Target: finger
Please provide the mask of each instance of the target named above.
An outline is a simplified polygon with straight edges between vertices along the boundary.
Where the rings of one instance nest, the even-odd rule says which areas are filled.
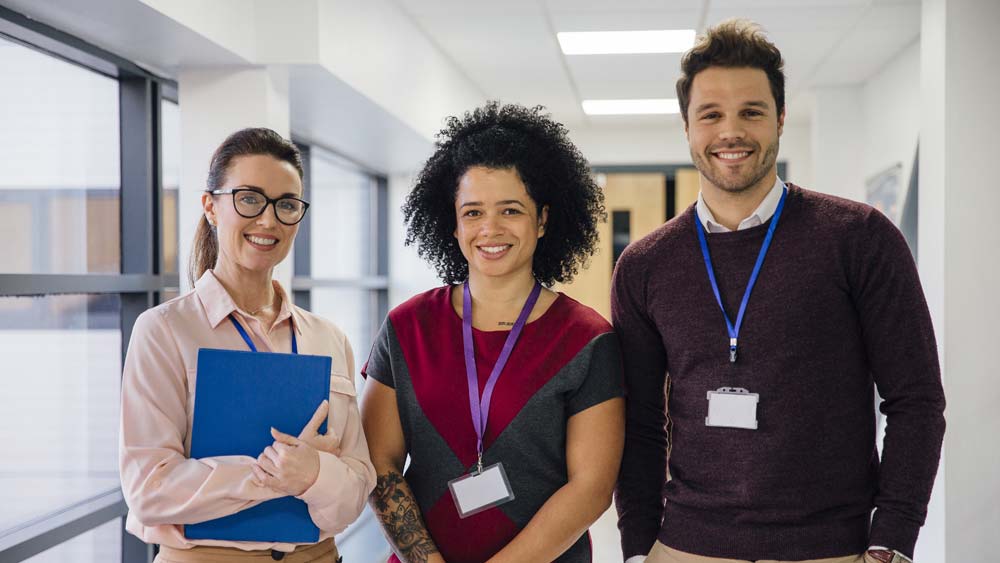
[[[280,464],[280,460],[281,458],[277,451],[272,446],[268,446],[262,453],[261,455],[265,460],[269,461],[272,465],[277,466]]]
[[[298,439],[290,435],[284,433],[272,427],[271,430],[272,437],[278,442],[286,444],[293,446],[298,445],[299,441]]]
[[[253,474],[252,482],[257,486],[264,487],[264,483],[268,475],[259,465],[255,464],[251,466]]]
[[[304,444],[300,444],[300,446],[294,446],[290,445],[280,442],[274,442],[271,447],[281,456],[285,457],[289,455],[295,448],[299,447]]]
[[[274,490],[278,491],[282,491],[281,483],[276,477],[268,475],[264,480],[264,485]]]
[[[329,411],[329,401],[324,399],[314,413],[310,420],[303,429],[299,436],[301,438],[318,434],[319,433],[319,429],[323,422],[326,421]]]
[[[278,467],[273,461],[262,454],[260,458],[258,458],[257,464],[263,471],[272,476],[279,473]]]

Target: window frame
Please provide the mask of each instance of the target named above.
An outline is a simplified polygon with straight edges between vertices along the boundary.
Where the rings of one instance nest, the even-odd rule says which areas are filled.
[[[0,38],[114,79],[119,83],[120,218],[121,274],[0,274],[0,297],[61,294],[118,294],[120,298],[121,359],[123,363],[134,322],[142,312],[160,302],[165,291],[175,291],[180,286],[178,274],[164,274],[163,253],[162,196],[161,101],[178,102],[177,81],[155,75],[128,60],[0,5]],[[120,487],[62,508],[56,512],[23,523],[0,535],[0,561],[21,561],[117,518],[122,522],[121,554],[123,563],[149,563],[154,555],[154,548],[124,531],[127,508]]]
[[[293,139],[302,154],[304,173],[304,199],[311,200],[313,147],[317,148],[354,167],[354,171],[364,174],[371,180],[373,186],[370,195],[370,211],[365,235],[372,243],[365,261],[367,271],[358,276],[331,278],[313,276],[311,258],[311,216],[307,213],[301,224],[295,243],[292,285],[293,299],[296,305],[307,310],[311,309],[311,290],[322,288],[344,288],[366,290],[371,301],[369,326],[378,328],[388,312],[389,267],[388,254],[388,179],[385,174],[376,171],[337,151],[318,143],[296,137],[293,132]],[[355,356],[368,352],[355,350]]]

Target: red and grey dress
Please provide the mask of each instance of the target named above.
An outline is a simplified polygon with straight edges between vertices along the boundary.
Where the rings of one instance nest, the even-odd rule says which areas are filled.
[[[462,342],[462,320],[452,307],[449,285],[417,295],[388,313],[362,374],[395,389],[401,424],[411,462],[404,474],[436,545],[449,563],[471,563],[485,561],[512,540],[542,506],[567,480],[566,438],[567,418],[592,406],[623,395],[620,349],[611,325],[596,312],[561,293],[541,317],[526,325],[495,387],[484,437],[483,465],[502,462],[515,496],[515,500],[460,519],[447,482],[468,473],[477,462],[477,439],[471,418]],[[480,394],[504,344],[508,331],[473,331]],[[585,535],[556,561],[561,562],[591,562],[590,535]]]

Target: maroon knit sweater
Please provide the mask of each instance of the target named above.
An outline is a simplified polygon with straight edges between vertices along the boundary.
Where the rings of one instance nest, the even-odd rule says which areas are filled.
[[[912,555],[937,469],[944,430],[944,400],[933,329],[913,259],[901,234],[883,214],[865,205],[790,186],[786,204],[757,283],[749,301],[739,340],[739,362],[730,365],[725,321],[712,292],[696,233],[694,206],[627,249],[617,264],[612,291],[612,317],[622,345],[627,393],[627,438],[616,498],[625,557],[647,553],[656,539],[680,551],[721,558],[799,560],[861,554],[870,545],[882,545]],[[724,304],[733,321],[769,223],[741,231],[706,235]],[[731,385],[760,394],[757,431],[705,426],[708,391]],[[888,424],[880,463],[875,443],[875,386]],[[669,373],[667,405],[663,387]]]

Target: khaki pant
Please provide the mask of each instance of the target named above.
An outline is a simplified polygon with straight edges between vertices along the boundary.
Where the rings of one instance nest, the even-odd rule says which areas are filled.
[[[235,548],[221,547],[198,546],[188,549],[179,549],[163,546],[153,563],[240,563],[244,562],[265,563],[274,561],[271,550],[246,551]],[[339,555],[334,540],[330,538],[316,544],[297,547],[294,552],[289,552],[281,559],[281,563],[334,563],[338,561]]]
[[[708,557],[687,553],[670,548],[657,541],[646,558],[645,563],[752,563],[746,560]],[[809,560],[797,562],[786,562],[770,560],[758,560],[757,563],[878,563],[877,561],[863,554],[849,556]]]

